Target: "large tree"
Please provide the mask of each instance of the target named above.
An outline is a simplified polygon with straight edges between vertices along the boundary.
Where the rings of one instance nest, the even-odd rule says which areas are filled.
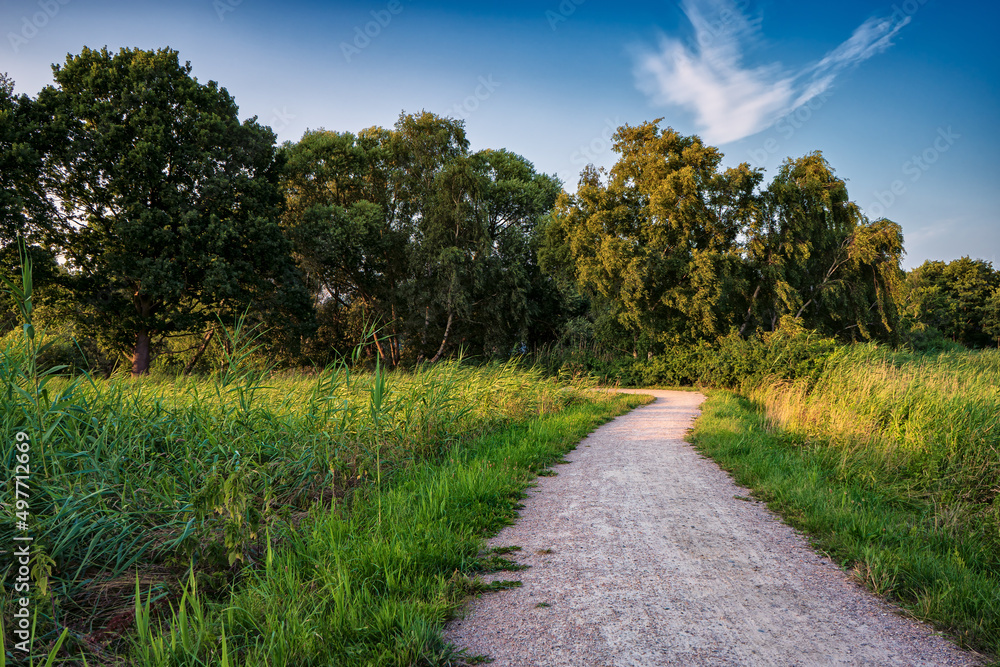
[[[541,272],[537,259],[537,231],[551,210],[561,190],[561,183],[552,176],[536,172],[533,165],[523,157],[506,150],[486,150],[475,153],[472,163],[481,183],[479,190],[486,243],[483,254],[484,269],[481,274],[470,321],[464,336],[485,353],[508,354],[519,344],[529,345],[543,343],[555,333],[552,329],[564,316],[559,290],[553,280]]]
[[[719,172],[722,154],[695,136],[686,137],[669,128],[662,130],[656,121],[620,127],[614,136],[614,150],[621,155],[606,178],[592,167],[583,171],[575,197],[564,193],[556,204],[556,213],[546,230],[546,240],[540,255],[549,272],[568,271],[631,338],[632,351],[644,346],[718,335],[729,330],[738,307],[731,302],[742,293],[737,237],[754,209],[754,191],[761,175],[745,164]]]
[[[753,286],[742,328],[751,325],[772,330],[783,315],[802,318],[805,326],[845,338],[893,338],[898,320],[896,297],[903,277],[899,264],[904,247],[900,226],[886,219],[869,221],[849,198],[845,182],[837,176],[819,151],[794,159],[787,159],[762,195],[759,209],[746,233],[748,279]]]
[[[677,341],[714,338],[736,327],[746,335],[757,329],[773,330],[784,315],[801,318],[806,326],[845,338],[885,338],[894,335],[898,318],[895,302],[901,275],[902,234],[898,225],[887,220],[868,221],[848,198],[846,187],[818,152],[785,163],[769,186],[761,191],[762,173],[744,164],[721,170],[722,153],[693,136],[687,137],[653,122],[621,127],[614,136],[618,160],[607,175],[589,167],[582,172],[576,195],[562,194],[539,254],[546,271],[574,279],[599,309],[597,325],[621,348],[637,352]]]
[[[240,123],[235,100],[214,82],[203,84],[191,76],[191,65],[179,63],[177,51],[125,49],[113,54],[105,48],[68,56],[64,64],[53,66],[55,84],[40,92],[38,103],[59,135],[45,159],[45,187],[68,231],[63,251],[76,295],[109,340],[131,353],[133,375],[148,372],[152,344],[161,336],[207,328],[220,311],[241,312],[250,302],[270,312],[281,311],[288,322],[308,318],[309,305],[278,222],[281,202],[273,132],[252,119]]]
[[[407,275],[407,249],[411,235],[407,228],[396,223],[392,214],[395,204],[391,186],[392,150],[389,132],[374,128],[357,134],[320,130],[307,132],[298,143],[286,143],[282,150],[286,158],[282,184],[287,201],[282,223],[294,246],[295,258],[306,275],[320,314],[324,343],[345,347],[357,344],[367,319],[385,326],[377,342],[391,365],[399,362],[399,290]]]
[[[383,329],[376,349],[391,363],[398,363],[405,353],[411,360],[437,360],[459,343],[483,353],[506,353],[528,339],[534,320],[544,316],[537,308],[551,282],[537,270],[531,243],[535,227],[552,206],[560,185],[550,176],[538,174],[524,158],[500,149],[470,153],[462,122],[423,112],[401,115],[393,129],[371,128],[355,134],[320,131],[307,133],[298,144],[286,145],[287,163],[283,182],[288,203],[284,220],[286,230],[295,241],[297,259],[310,278],[317,300],[330,328],[342,331],[351,327],[343,323],[361,315],[379,320]]]
[[[439,359],[451,339],[456,321],[468,318],[471,272],[477,268],[470,258],[471,247],[481,236],[475,220],[476,184],[469,160],[469,143],[465,134],[464,122],[423,111],[415,114],[401,114],[389,136],[392,159],[390,216],[395,227],[404,230],[409,240],[407,247],[407,275],[398,292],[406,306],[400,311],[409,349],[416,352],[416,359]]]

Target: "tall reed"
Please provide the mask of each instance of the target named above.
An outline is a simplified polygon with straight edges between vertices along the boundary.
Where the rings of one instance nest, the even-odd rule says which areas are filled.
[[[0,423],[8,436],[25,429],[39,445],[40,474],[34,475],[31,505],[37,562],[49,565],[36,570],[37,647],[53,646],[67,628],[74,628],[66,641],[71,651],[122,637],[133,625],[137,580],[149,605],[175,598],[177,583],[193,562],[200,595],[221,595],[265,559],[275,539],[291,540],[288,531],[316,510],[346,512],[367,488],[388,486],[397,474],[420,462],[440,457],[458,443],[538,415],[556,412],[575,399],[574,392],[512,363],[476,368],[449,361],[409,372],[358,372],[343,361],[309,376],[271,374],[254,352],[258,335],[239,324],[225,334],[230,342],[224,366],[216,376],[101,380],[61,377],[59,368],[41,369],[35,364],[46,338],[31,327],[31,283],[8,286],[22,305],[23,336],[0,351]],[[14,470],[14,438],[5,436],[0,453],[7,470]],[[14,599],[11,563],[4,563],[4,607]],[[12,543],[14,520],[7,512],[0,520],[0,541]],[[197,600],[189,595],[181,606]]]
[[[840,452],[844,468],[890,481],[913,494],[950,503],[962,503],[978,518],[993,522],[1000,518],[1000,506],[995,502],[1000,494],[1000,352],[994,350],[921,354],[894,351],[873,345],[856,345],[838,349],[828,360],[825,371],[812,388],[804,381],[774,381],[748,385],[745,393],[762,404],[775,425],[806,438],[819,437]]]

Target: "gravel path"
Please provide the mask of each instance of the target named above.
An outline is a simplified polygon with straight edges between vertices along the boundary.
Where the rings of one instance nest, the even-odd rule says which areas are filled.
[[[802,537],[780,521],[761,504],[737,499],[748,495],[711,461],[701,456],[682,438],[697,414],[703,395],[688,392],[642,391],[657,396],[657,402],[614,420],[594,432],[566,457],[572,464],[554,466],[558,476],[538,478],[539,486],[530,491],[519,520],[490,541],[491,546],[521,546],[512,557],[531,569],[497,574],[494,579],[521,579],[523,587],[485,595],[469,604],[464,618],[450,623],[445,637],[472,655],[493,657],[492,666],[717,665],[974,665],[980,663],[921,624],[898,615],[891,606],[870,595],[830,561],[814,553]]]

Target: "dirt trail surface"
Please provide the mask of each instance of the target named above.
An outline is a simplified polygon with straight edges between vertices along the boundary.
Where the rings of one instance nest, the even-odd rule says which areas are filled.
[[[521,546],[511,557],[531,568],[523,571],[498,573],[492,579],[520,579],[523,587],[485,595],[469,604],[464,618],[450,623],[445,636],[470,654],[493,657],[491,667],[514,666],[778,665],[974,665],[978,662],[921,624],[895,614],[894,608],[871,595],[836,566],[810,549],[805,540],[758,503],[737,499],[749,495],[712,461],[699,455],[682,437],[692,424],[704,396],[689,392],[641,391],[658,397],[656,402],[606,424],[593,433],[565,458],[572,463],[553,467],[558,476],[540,477],[517,521],[490,540],[490,546]]]

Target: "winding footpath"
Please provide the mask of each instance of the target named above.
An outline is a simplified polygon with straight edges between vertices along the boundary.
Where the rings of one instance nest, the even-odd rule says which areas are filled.
[[[782,523],[760,503],[740,499],[749,494],[713,462],[700,455],[683,439],[705,397],[697,393],[642,390],[658,400],[604,425],[585,439],[566,458],[572,463],[553,467],[558,476],[540,477],[517,521],[490,540],[490,546],[521,546],[510,557],[531,567],[525,571],[497,573],[493,579],[520,579],[524,586],[483,596],[469,604],[464,617],[449,624],[445,637],[469,654],[492,657],[491,667],[707,665],[975,665],[979,663],[922,624],[900,616],[893,607],[871,595],[836,566],[810,549],[804,538]]]

